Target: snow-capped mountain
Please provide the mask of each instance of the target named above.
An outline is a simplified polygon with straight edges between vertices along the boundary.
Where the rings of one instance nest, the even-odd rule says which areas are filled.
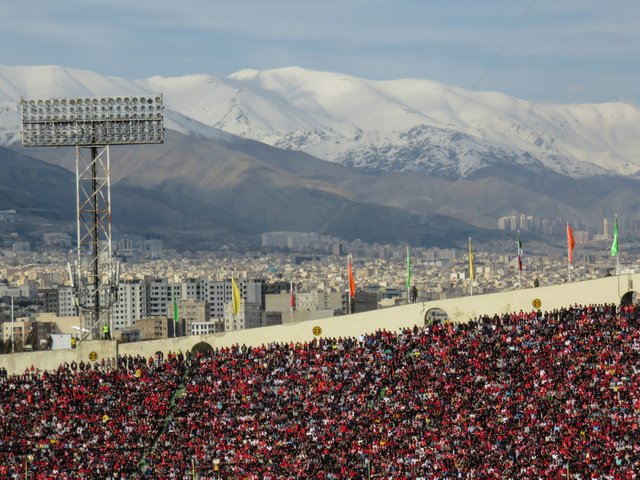
[[[426,80],[371,81],[334,73],[310,71],[299,68],[284,68],[270,71],[243,70],[223,79],[203,75],[174,78],[153,78],[137,83],[165,92],[168,106],[202,122],[220,129],[286,149],[301,150],[320,158],[368,170],[387,171],[417,171],[464,177],[496,162],[548,169],[552,171],[576,177],[597,175],[606,172],[621,175],[639,175],[640,163],[634,154],[640,149],[640,140],[635,133],[640,125],[640,109],[624,103],[613,103],[594,105],[555,105],[539,104],[491,92],[474,92]]]
[[[640,176],[640,140],[636,133],[640,125],[640,109],[622,102],[593,105],[562,105],[538,104],[492,92],[474,92],[426,80],[412,79],[389,81],[372,81],[335,73],[311,71],[293,67],[266,71],[244,70],[220,79],[206,74],[170,78],[156,77],[134,81],[58,67],[0,67],[0,146],[18,141],[16,104],[20,97],[108,95],[163,93],[167,110],[167,128],[219,138],[222,131],[290,150],[300,150],[323,159],[374,172],[416,171],[453,178],[466,177],[490,167],[512,165],[535,171],[544,169],[578,178],[604,174]]]
[[[640,124],[638,109],[624,104],[555,106],[538,105],[494,93],[476,93],[421,80],[374,82],[330,73],[312,72],[294,68],[266,72],[242,71],[223,79],[203,75],[130,81],[89,72],[58,67],[0,67],[0,209],[17,209],[36,218],[34,232],[45,222],[62,221],[72,187],[75,158],[69,149],[20,148],[18,105],[20,98],[138,95],[164,94],[166,135],[165,144],[118,148],[113,158],[114,215],[122,231],[144,235],[151,231],[170,236],[176,245],[206,247],[232,241],[253,242],[258,233],[277,230],[314,231],[344,238],[384,243],[405,242],[424,245],[449,245],[454,238],[464,243],[471,234],[500,238],[505,232],[490,233],[500,216],[525,214],[548,219],[568,218],[574,224],[592,228],[617,212],[624,218],[637,218],[639,180],[622,176],[638,175],[640,164],[631,154],[639,148],[634,133]],[[605,183],[599,176],[604,173],[612,175]]]

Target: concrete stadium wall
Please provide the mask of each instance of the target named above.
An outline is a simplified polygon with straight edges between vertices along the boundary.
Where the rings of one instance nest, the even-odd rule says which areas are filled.
[[[94,341],[79,342],[76,349],[67,349],[47,351],[28,352],[0,355],[0,366],[5,367],[9,373],[23,373],[32,367],[42,370],[52,370],[65,362],[70,363],[75,360],[78,364],[81,360],[86,363],[95,357],[90,353],[94,352],[98,362],[103,358],[115,358],[117,355],[117,344],[113,341],[105,341],[98,340]]]
[[[239,345],[255,346],[275,342],[306,342],[318,337],[332,338],[357,336],[383,329],[392,331],[416,325],[422,326],[427,312],[434,308],[442,309],[451,321],[462,322],[487,314],[537,310],[547,311],[576,304],[620,303],[623,296],[634,289],[634,285],[640,286],[640,274],[629,274],[593,280],[505,292],[417,303],[350,315],[233,332],[140,342],[119,345],[114,341],[90,341],[80,342],[77,349],[0,355],[0,366],[4,366],[10,373],[21,373],[32,366],[41,370],[55,369],[61,363],[81,360],[86,362],[92,359],[99,362],[102,358],[115,357],[119,355],[140,355],[147,358],[160,351],[164,353],[191,350],[197,343],[204,342],[215,348]]]

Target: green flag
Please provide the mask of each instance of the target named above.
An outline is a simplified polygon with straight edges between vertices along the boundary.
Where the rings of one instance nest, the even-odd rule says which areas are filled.
[[[407,245],[407,275],[405,288],[409,288],[410,287],[411,279],[411,262],[409,248]]]
[[[611,255],[612,257],[617,255],[618,249],[618,225],[617,214],[615,218],[614,229],[614,235],[613,242],[611,248]]]
[[[179,317],[179,308],[177,302],[175,298],[175,295],[172,288],[172,295],[173,313],[173,317],[174,323],[178,323]]]
[[[473,264],[474,258],[471,237],[469,237],[469,275],[471,280],[473,281],[474,279],[474,268]]]

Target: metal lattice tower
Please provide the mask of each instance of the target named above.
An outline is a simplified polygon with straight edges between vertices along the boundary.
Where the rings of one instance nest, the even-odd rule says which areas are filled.
[[[118,276],[114,266],[112,254],[110,175],[110,167],[109,146],[104,147],[76,147],[77,227],[77,258],[75,267],[78,305],[84,312],[85,323],[84,328],[88,330],[94,338],[99,338],[102,325],[111,326],[110,312],[117,299]]]
[[[164,110],[162,96],[152,96],[130,97],[72,98],[60,98],[20,101],[22,144],[29,147],[56,146],[76,146],[77,253],[77,257],[74,267],[69,266],[69,273],[77,307],[84,318],[83,338],[90,335],[94,338],[100,338],[100,328],[106,325],[111,329],[111,312],[117,300],[118,280],[118,268],[112,257],[110,169],[109,145],[159,144],[164,142]]]

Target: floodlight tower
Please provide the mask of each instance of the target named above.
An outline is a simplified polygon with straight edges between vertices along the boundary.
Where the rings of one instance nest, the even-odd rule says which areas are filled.
[[[111,310],[117,299],[119,270],[112,260],[110,166],[109,145],[159,144],[164,142],[164,112],[162,95],[138,96],[75,98],[25,99],[20,100],[22,145],[26,147],[52,147],[71,146],[76,147],[77,259],[73,269],[68,268],[76,302],[84,317],[83,339],[90,332],[94,338],[100,338],[100,327],[108,325],[111,332]]]

